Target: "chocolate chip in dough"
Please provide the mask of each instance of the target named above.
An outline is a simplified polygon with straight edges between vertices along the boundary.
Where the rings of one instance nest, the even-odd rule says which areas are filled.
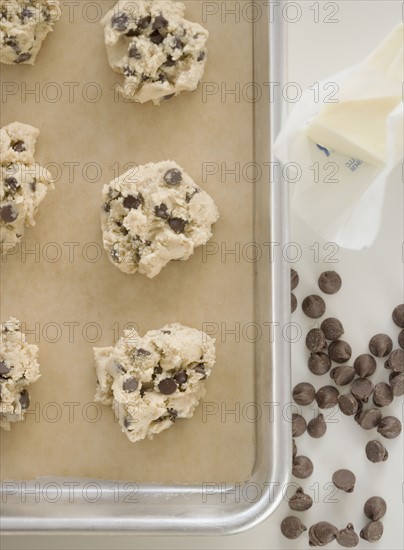
[[[402,428],[401,423],[399,419],[393,416],[385,416],[380,422],[377,430],[379,434],[388,439],[393,439],[399,436],[401,432]]]
[[[142,202],[141,198],[130,195],[126,196],[123,201],[123,206],[127,209],[137,209],[141,206]]]
[[[182,173],[178,169],[174,168],[167,171],[164,176],[164,180],[166,184],[173,186],[178,185],[182,180]]]
[[[168,25],[168,20],[161,14],[157,16],[154,21],[152,27],[153,30],[158,30],[164,28],[166,28]]]
[[[307,431],[310,436],[317,439],[323,437],[326,432],[327,428],[326,421],[325,423],[324,417],[321,413],[318,416],[311,420],[309,422],[307,426]]]
[[[7,187],[13,192],[14,192],[18,189],[19,185],[19,184],[16,178],[12,177],[6,177],[4,181]]]
[[[143,17],[138,20],[137,25],[138,28],[143,30],[147,28],[150,25],[151,21],[151,16],[145,16]]]
[[[21,391],[19,400],[21,405],[21,407],[23,410],[28,409],[28,408],[30,404],[30,397],[28,391],[25,389]]]
[[[337,535],[336,540],[339,545],[344,547],[351,548],[356,547],[359,543],[359,537],[355,531],[353,524],[348,524],[345,529],[339,531]]]
[[[359,412],[355,415],[355,420],[363,429],[368,430],[372,429],[378,426],[382,418],[382,412],[378,409],[373,408],[371,409],[363,410]]]
[[[128,53],[128,57],[130,58],[137,59],[141,59],[142,56],[138,49],[135,45],[132,45],[129,49]]]
[[[177,385],[176,381],[172,378],[165,378],[159,382],[158,387],[159,391],[164,395],[170,395],[174,393],[177,389]]]
[[[373,336],[369,342],[369,349],[372,354],[377,357],[383,357],[388,356],[391,352],[393,348],[393,343],[391,339],[388,335],[380,333]]]
[[[335,472],[332,477],[332,481],[335,486],[336,487],[341,490],[348,493],[353,493],[356,480],[355,475],[350,470],[344,469],[340,469]]]
[[[311,476],[313,472],[314,467],[312,461],[308,457],[304,456],[296,456],[293,461],[292,474],[296,477],[300,479],[305,479]]]
[[[12,143],[11,146],[13,150],[19,153],[26,151],[26,149],[24,141],[19,140],[17,141]],[[20,54],[22,55],[18,57],[21,57],[25,55],[26,54]],[[14,61],[17,62],[19,61]],[[29,57],[31,57],[30,55]],[[19,62],[21,62],[20,60]]]
[[[303,382],[296,385],[293,389],[292,395],[294,400],[297,404],[303,406],[307,406],[314,402],[315,396],[315,389],[311,383]]]
[[[320,296],[316,295],[310,295],[305,298],[302,303],[302,310],[308,317],[316,319],[320,317],[325,313],[326,307],[324,300]]]
[[[316,400],[318,405],[320,409],[326,409],[334,407],[338,404],[339,391],[335,387],[331,386],[324,386],[317,391],[316,396]]]
[[[11,368],[7,367],[6,363],[2,360],[1,362],[0,360],[0,376],[2,376],[8,374],[10,372]]]
[[[299,487],[296,492],[289,500],[289,506],[291,510],[301,512],[306,511],[311,508],[313,504],[313,500],[309,495],[305,494],[303,488]]]
[[[369,379],[365,378],[357,378],[351,383],[350,390],[353,395],[360,401],[367,403],[374,389],[374,385]]]
[[[334,318],[327,318],[322,322],[320,327],[324,334],[327,340],[334,341],[339,339],[344,333],[344,329],[342,323],[338,319]]]
[[[135,392],[138,387],[138,381],[133,377],[131,377],[125,381],[123,385],[123,390],[129,393],[131,393]]]
[[[291,268],[290,275],[290,279],[291,289],[292,291],[298,286],[299,282],[299,276],[296,270],[292,269]]]
[[[330,371],[330,376],[334,381],[336,385],[341,386],[349,384],[353,381],[356,373],[353,367],[346,365],[335,367]]]
[[[373,463],[377,463],[385,461],[388,459],[388,453],[382,443],[376,440],[373,440],[368,442],[365,449],[366,455],[369,461]]]
[[[173,379],[174,378],[178,384],[179,385],[185,384],[187,382],[188,378],[188,376],[185,371],[179,371],[174,375]]]
[[[186,223],[186,221],[180,218],[177,218],[173,217],[175,218],[171,218],[168,220],[168,224],[173,231],[177,234],[183,233],[185,229]]]
[[[297,539],[303,532],[307,530],[306,526],[295,516],[289,516],[284,519],[281,523],[281,531],[284,536],[288,539]]]
[[[358,376],[362,378],[370,376],[376,371],[377,366],[376,361],[372,355],[368,354],[360,354],[355,360],[353,365],[356,372]]]
[[[312,328],[308,333],[305,340],[306,346],[310,352],[314,353],[322,351],[326,346],[326,339],[324,334],[322,330],[317,328]]]
[[[7,223],[11,223],[17,219],[18,215],[17,211],[13,208],[12,204],[7,204],[5,205],[0,207],[0,218],[3,222]]]
[[[306,425],[307,427],[306,420],[301,415],[297,414],[293,414],[292,417],[292,436],[294,437],[298,437],[302,435],[306,430]]]
[[[379,382],[381,383],[376,384],[374,388],[373,397],[373,401],[376,406],[380,407],[384,407],[389,405],[393,402],[394,396],[391,387],[387,384],[383,382]]]
[[[348,416],[355,415],[360,409],[360,405],[358,401],[351,393],[347,393],[339,396],[338,399],[338,404],[340,409],[342,413]]]
[[[117,13],[112,16],[111,21],[111,26],[117,30],[119,32],[123,32],[127,29],[129,21],[129,16],[125,13]]]
[[[342,285],[342,281],[340,276],[334,271],[326,271],[321,274],[318,281],[319,288],[326,294],[331,295],[337,293],[340,289]]]
[[[311,354],[308,360],[308,367],[311,372],[316,375],[322,375],[326,373],[330,370],[331,366],[331,359],[325,352],[321,352]]]
[[[328,353],[331,359],[335,362],[339,364],[347,362],[351,358],[352,352],[351,346],[346,342],[342,340],[336,340],[331,343],[328,349]]]
[[[383,533],[383,524],[379,521],[374,521],[376,522],[371,521],[362,529],[360,533],[360,537],[365,540],[372,543],[377,542],[382,537]]]
[[[327,522],[323,521],[311,526],[309,530],[309,544],[311,547],[316,546],[324,546],[330,543],[335,540],[339,532],[337,528],[333,525]]]
[[[168,211],[167,205],[163,203],[162,202],[159,206],[155,206],[155,216],[162,219],[169,219],[170,217],[170,215]]]
[[[381,519],[385,516],[387,509],[387,505],[385,500],[381,497],[377,496],[373,496],[367,500],[364,506],[364,512],[367,518],[373,521],[377,521]]]
[[[403,328],[404,328],[404,304],[401,304],[397,306],[393,309],[392,316],[393,321],[398,327]]]

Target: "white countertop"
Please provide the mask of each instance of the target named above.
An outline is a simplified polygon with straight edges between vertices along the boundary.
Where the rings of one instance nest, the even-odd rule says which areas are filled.
[[[316,293],[318,276],[323,270],[334,269],[343,277],[343,287],[338,294],[327,299],[328,313],[340,319],[344,323],[346,340],[351,343],[354,356],[367,352],[367,344],[371,336],[378,332],[388,332],[395,341],[399,331],[391,322],[391,313],[395,305],[403,301],[402,237],[403,201],[401,174],[398,169],[389,183],[383,218],[382,231],[371,249],[359,252],[338,251],[336,264],[324,263],[323,241],[295,218],[292,223],[291,240],[299,243],[303,257],[293,266],[300,274],[301,282],[296,291],[300,303],[307,294]],[[314,475],[301,483],[313,498],[315,490],[319,500],[309,512],[297,514],[307,526],[321,520],[327,520],[341,528],[351,521],[358,532],[366,523],[363,513],[363,504],[369,496],[379,495],[387,499],[388,511],[383,521],[385,534],[378,543],[371,545],[361,540],[358,548],[400,549],[404,547],[402,487],[403,479],[403,437],[384,442],[390,455],[386,463],[372,464],[365,458],[364,447],[376,432],[365,432],[351,419],[338,413],[332,422],[330,417],[326,436],[319,440],[313,440],[306,434],[297,439],[298,451],[311,457],[315,466]],[[288,24],[289,42],[289,81],[298,82],[303,89],[362,59],[402,18],[403,2],[377,0],[359,1],[319,2],[320,22],[314,22],[315,11],[308,9],[316,3],[299,0],[302,15],[300,21]],[[282,519],[291,513],[285,502],[271,518],[256,528],[239,535],[227,537],[165,537],[107,536],[11,536],[1,538],[1,549],[124,549],[128,548],[149,549],[279,549],[308,548],[307,535],[303,534],[297,541],[287,541],[280,533],[279,526]],[[332,491],[323,489],[335,470],[344,467],[351,469],[358,477],[354,494],[336,493],[337,504],[326,502]],[[327,384],[328,374],[320,378],[308,377],[304,340],[293,346],[293,384],[309,379],[317,388]],[[335,10],[329,7],[325,12],[325,4],[337,6],[339,23],[324,23],[321,18]],[[387,412],[402,418],[402,398],[397,398]],[[379,360],[375,381],[386,380],[388,376]],[[298,310],[295,319],[304,326],[310,327],[310,321]],[[310,246],[319,242],[320,262],[316,263]],[[304,413],[307,419],[315,413],[309,409]],[[334,542],[329,548],[338,548]]]

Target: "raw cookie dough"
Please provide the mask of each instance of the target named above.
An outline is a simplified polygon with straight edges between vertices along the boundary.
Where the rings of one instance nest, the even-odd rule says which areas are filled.
[[[40,204],[46,195],[48,188],[54,188],[50,173],[34,161],[35,144],[39,131],[30,125],[14,122],[0,130],[0,252],[11,251],[16,244],[20,241],[26,226],[30,227],[35,225],[34,217]]]
[[[98,380],[95,401],[112,407],[122,430],[132,442],[147,438],[152,439],[154,435],[170,427],[178,418],[190,418],[205,392],[204,381],[210,374],[215,361],[215,353],[214,340],[203,332],[177,324],[168,324],[161,329],[147,332],[142,339],[135,330],[127,330],[115,347],[94,348],[97,378]]]
[[[0,345],[0,427],[6,430],[10,430],[10,423],[23,420],[25,414],[25,410],[29,407],[30,401],[28,390],[26,388],[40,377],[39,366],[37,359],[38,355],[38,348],[36,345],[27,343],[25,334],[21,332],[21,326],[19,321],[14,318],[10,318],[7,322],[0,324],[0,334],[1,338]]]
[[[117,87],[125,99],[142,103],[152,100],[155,104],[159,104],[161,99],[168,99],[181,92],[195,90],[202,78],[207,57],[206,44],[209,32],[198,24],[183,19],[185,7],[182,3],[165,0],[120,0],[102,19],[109,63],[115,71],[125,76],[124,85]]]
[[[60,15],[60,9],[59,0],[0,0],[0,62],[7,64],[21,64],[23,63],[33,65],[43,41],[49,32],[53,30],[53,25]]]
[[[194,253],[194,248],[206,243],[211,237],[211,227],[220,217],[213,199],[194,182],[174,161],[163,161],[133,168],[104,187],[102,194],[104,203],[102,217],[103,243],[110,259],[121,271],[130,274],[138,272],[150,278],[154,278],[170,260],[186,260]]]

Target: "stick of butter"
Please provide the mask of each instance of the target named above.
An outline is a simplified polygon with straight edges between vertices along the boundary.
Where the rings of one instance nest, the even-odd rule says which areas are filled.
[[[395,110],[402,100],[402,94],[404,63],[403,51],[404,37],[404,26],[401,22],[369,57],[365,59],[341,85],[338,95],[338,102],[326,104],[310,121],[306,130],[309,137],[318,144],[330,150],[365,162],[375,166],[385,165],[387,158],[387,117]],[[396,131],[400,131],[399,125]]]

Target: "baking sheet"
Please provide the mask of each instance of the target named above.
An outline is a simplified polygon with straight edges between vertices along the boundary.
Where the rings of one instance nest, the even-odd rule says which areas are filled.
[[[224,169],[247,165],[253,158],[252,102],[232,96],[221,97],[221,91],[252,81],[252,25],[242,18],[236,25],[233,17],[210,16],[205,24],[210,32],[209,55],[204,80],[220,92],[204,99],[202,85],[195,93],[182,95],[157,107],[118,102],[113,87],[121,79],[107,64],[101,24],[90,21],[97,12],[64,2],[63,16],[45,42],[34,67],[1,66],[3,86],[1,126],[16,120],[37,126],[41,132],[37,146],[36,162],[47,165],[59,181],[40,207],[36,228],[27,230],[20,252],[1,263],[1,320],[15,315],[33,332],[27,338],[40,346],[41,379],[31,387],[31,405],[26,421],[0,434],[2,479],[33,479],[39,476],[64,476],[166,483],[234,482],[249,479],[254,459],[254,424],[242,409],[254,399],[253,341],[243,338],[243,328],[253,321],[253,264],[224,253],[253,240],[252,211],[253,186],[236,175],[225,174]],[[151,441],[129,443],[108,407],[92,405],[96,382],[92,346],[111,346],[128,322],[136,323],[141,333],[176,321],[200,329],[207,325],[217,331],[217,364],[207,384],[207,395],[191,420],[180,421]],[[213,241],[221,251],[206,258],[200,248],[188,262],[173,262],[151,281],[140,275],[128,276],[118,271],[102,252],[99,216],[101,186],[112,179],[117,166],[122,173],[128,163],[142,164],[165,159],[175,159],[215,200],[222,216],[214,229]],[[187,18],[202,23],[203,2],[187,1]],[[217,163],[220,173],[202,182],[205,163]],[[96,2],[104,14],[114,2]],[[6,82],[16,94],[4,95]],[[206,417],[207,408],[217,412]],[[225,334],[235,327],[238,334]],[[229,9],[238,2],[226,2]]]

